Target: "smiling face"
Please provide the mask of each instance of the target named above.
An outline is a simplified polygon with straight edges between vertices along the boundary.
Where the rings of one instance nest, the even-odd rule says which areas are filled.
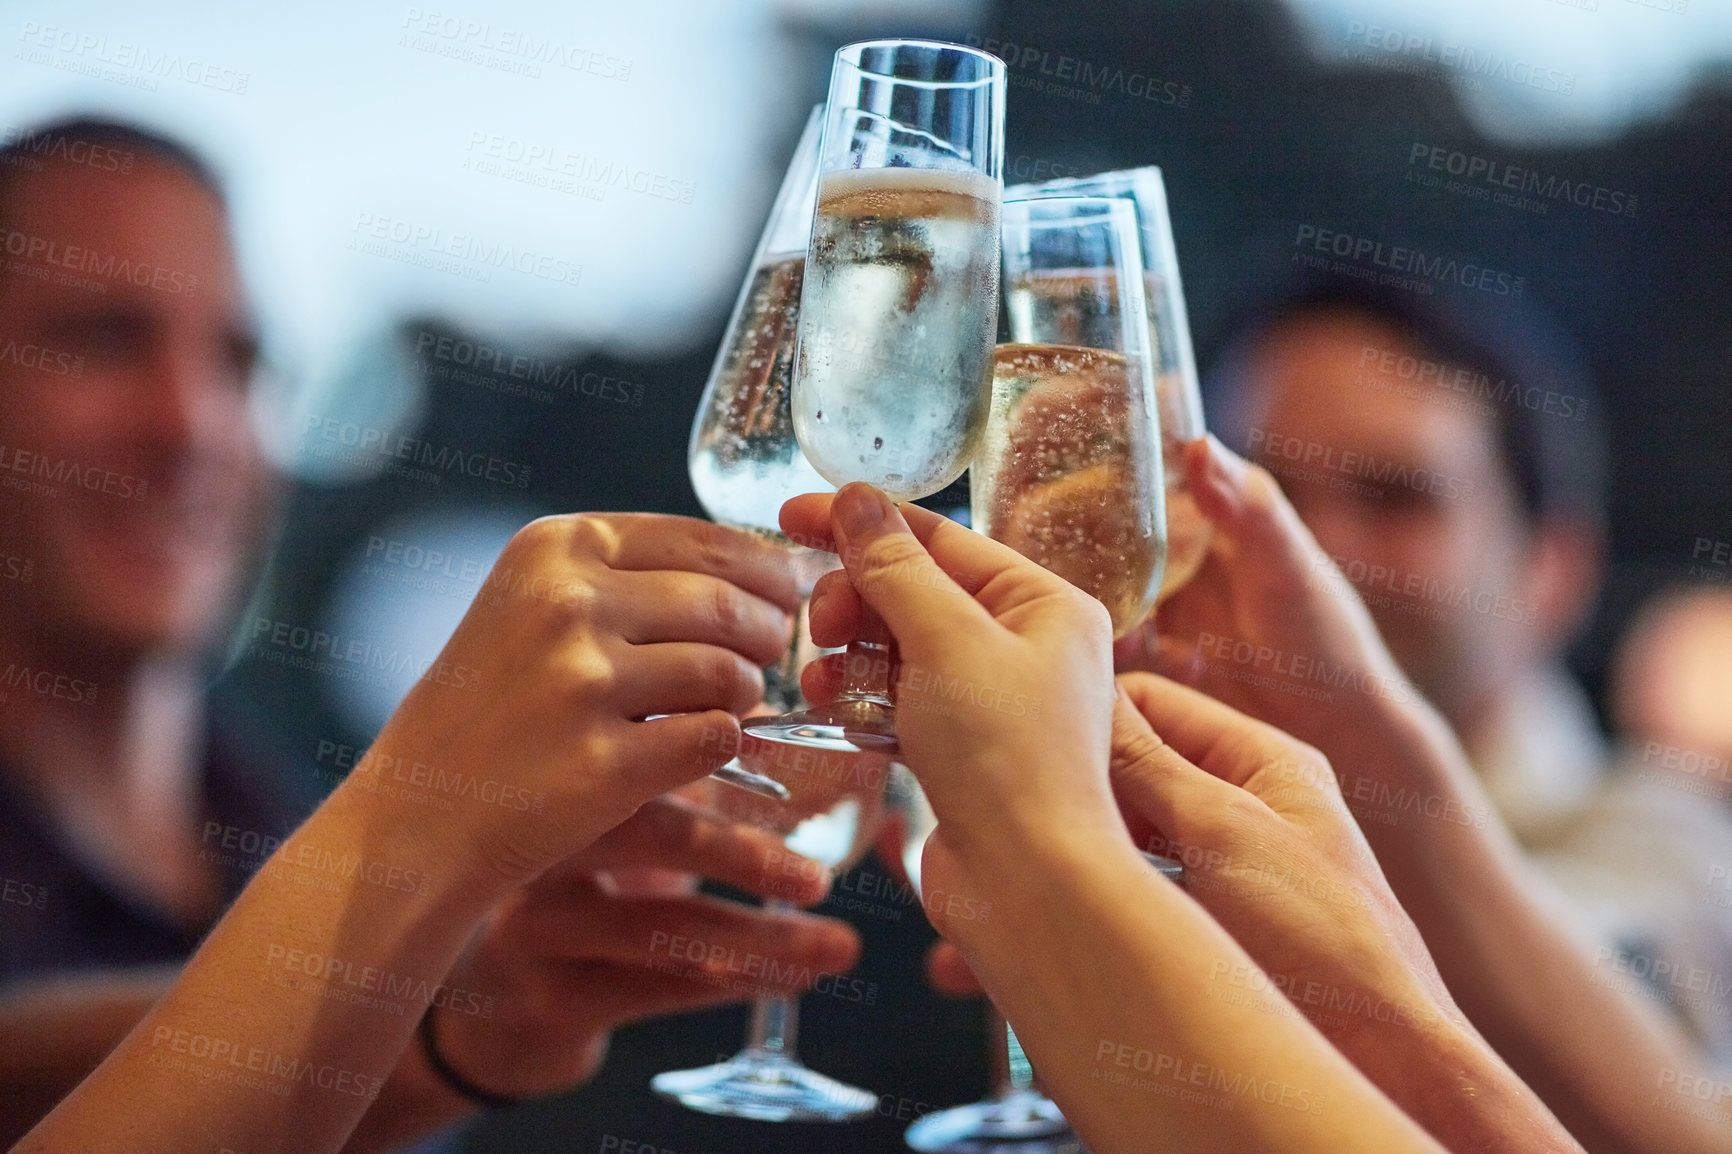
[[[0,597],[0,631],[37,648],[112,661],[151,652],[192,650],[206,643],[237,592],[264,517],[270,478],[248,419],[248,392],[257,346],[219,198],[184,168],[147,157],[124,176],[60,161],[10,177],[0,209],[5,242],[0,271],[0,483],[0,551],[29,564],[34,578]]]
[[[1318,312],[1292,317],[1260,336],[1246,366],[1252,457],[1271,469],[1317,540],[1358,586],[1392,652],[1412,680],[1450,715],[1471,707],[1531,661],[1551,622],[1533,594],[1533,528],[1524,515],[1500,451],[1494,416],[1455,403],[1447,390],[1402,379],[1367,349],[1405,354],[1422,355],[1401,332],[1373,318],[1348,312]]]

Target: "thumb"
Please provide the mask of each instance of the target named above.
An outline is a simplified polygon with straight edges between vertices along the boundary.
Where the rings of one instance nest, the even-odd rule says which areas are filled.
[[[1183,446],[1185,473],[1202,511],[1220,532],[1231,541],[1238,556],[1286,562],[1287,567],[1308,568],[1325,555],[1272,476],[1231,451],[1212,434]]]
[[[1311,605],[1346,626],[1360,648],[1357,659],[1369,662],[1380,675],[1401,686],[1404,697],[1418,698],[1419,692],[1405,682],[1361,597],[1301,519],[1269,472],[1245,461],[1211,435],[1185,446],[1186,475],[1201,509],[1223,536],[1230,572],[1252,583],[1251,587],[1277,597],[1296,596],[1295,606]]]
[[[1127,691],[1125,680],[1117,681],[1112,728],[1110,774],[1113,790],[1123,810],[1170,836],[1187,827],[1187,816],[1219,812],[1233,788],[1193,764],[1156,733],[1138,702]]]
[[[850,483],[837,492],[830,511],[837,548],[854,589],[864,603],[877,612],[903,649],[919,651],[928,646],[935,646],[964,629],[980,629],[991,625],[991,616],[935,561],[894,504],[880,491],[865,483]]]

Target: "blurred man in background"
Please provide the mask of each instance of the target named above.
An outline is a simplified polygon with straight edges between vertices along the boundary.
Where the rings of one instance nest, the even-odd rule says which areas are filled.
[[[1560,663],[1562,652],[1592,608],[1600,576],[1603,485],[1597,406],[1557,345],[1533,344],[1544,332],[1483,312],[1473,314],[1348,284],[1304,286],[1269,306],[1238,333],[1218,375],[1222,388],[1212,412],[1221,428],[1277,476],[1307,524],[1361,594],[1402,668],[1460,732],[1502,814],[1524,841],[1531,841],[1591,792],[1605,759],[1589,703]]]
[[[1577,926],[1609,982],[1657,997],[1690,1026],[1702,1048],[1721,1060],[1732,1059],[1725,998],[1672,988],[1669,973],[1732,974],[1732,915],[1700,897],[1707,870],[1732,861],[1732,822],[1680,792],[1607,775],[1609,754],[1586,697],[1563,665],[1563,652],[1594,606],[1601,566],[1603,465],[1596,402],[1565,341],[1534,314],[1505,297],[1486,305],[1443,303],[1343,282],[1311,282],[1278,296],[1238,330],[1219,366],[1210,417],[1223,436],[1275,474],[1309,528],[1361,595],[1402,668],[1459,733],[1490,796],[1519,841],[1571,900]],[[1684,845],[1671,835],[1682,819],[1695,831]]]
[[[187,948],[226,899],[218,874],[199,858],[204,790],[220,793],[220,816],[273,832],[297,814],[258,776],[221,771],[201,783],[205,720],[201,700],[213,648],[243,595],[267,520],[271,480],[246,412],[259,343],[228,241],[225,211],[210,170],[175,144],[93,122],[48,127],[11,149],[0,171],[0,349],[0,474],[7,489],[0,510],[0,548],[31,566],[31,581],[13,583],[0,605],[0,651],[7,708],[0,712],[0,760],[12,804],[0,850],[17,876],[42,875],[55,844],[70,851],[54,876],[40,878],[54,896],[35,935],[8,934],[0,954],[0,977],[75,963],[161,960]]]
[[[0,1142],[9,1145],[108,1052],[168,984],[165,966],[183,959],[257,867],[318,802],[311,772],[285,772],[207,701],[205,686],[254,573],[271,511],[273,483],[247,413],[260,344],[234,256],[223,194],[209,167],[174,141],[108,121],[73,120],[26,133],[0,152],[0,720]],[[790,983],[850,965],[858,945],[851,930],[804,914],[775,914],[695,894],[696,874],[765,891],[775,838],[725,825],[678,799],[660,799],[587,854],[527,886],[496,912],[448,984],[468,987],[465,1001],[434,995],[420,1049],[407,1055],[353,1141],[368,1150],[408,1141],[485,1105],[555,1093],[590,1078],[601,1063],[611,1030],[625,1021],[746,999],[756,991],[665,966],[652,971],[653,932],[700,935],[768,958]],[[676,518],[638,518],[614,534],[651,536],[667,570],[693,569],[746,545]],[[808,884],[795,900],[818,901],[826,887],[815,868]],[[312,974],[309,997],[327,988]]]

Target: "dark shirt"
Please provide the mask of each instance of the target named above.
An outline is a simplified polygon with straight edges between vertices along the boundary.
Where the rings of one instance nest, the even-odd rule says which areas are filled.
[[[19,979],[60,972],[178,962],[188,956],[210,926],[182,928],[115,887],[83,862],[57,833],[40,807],[20,790],[4,766],[0,764],[0,987]],[[200,859],[212,863],[222,888],[224,909],[280,840],[310,813],[318,798],[310,783],[304,788],[232,726],[214,721],[208,729],[201,785],[202,811],[199,821]]]

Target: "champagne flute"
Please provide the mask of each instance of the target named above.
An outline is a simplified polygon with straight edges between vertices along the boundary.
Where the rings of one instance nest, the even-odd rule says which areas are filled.
[[[1159,403],[1165,468],[1168,550],[1165,573],[1156,603],[1162,602],[1192,579],[1206,556],[1213,528],[1198,510],[1183,473],[1180,446],[1203,436],[1205,430],[1198,378],[1164,184],[1159,167],[1145,167],[1007,188],[1007,199],[1059,196],[1119,196],[1134,202],[1139,220],[1145,292]]]
[[[808,657],[803,605],[819,575],[836,563],[830,555],[795,545],[779,533],[779,507],[794,495],[833,488],[809,465],[793,433],[790,391],[801,287],[817,191],[819,142],[823,105],[812,109],[757,246],[695,416],[688,446],[688,472],[696,495],[713,520],[773,540],[791,550],[801,588],[802,607],[786,657],[766,672],[766,700],[779,712],[800,706],[799,671]],[[750,771],[737,757],[711,774],[717,779],[775,798],[782,788],[773,778]]]
[[[973,526],[1089,592],[1107,607],[1117,637],[1143,624],[1160,588],[1167,547],[1159,418],[1134,205],[1121,198],[1077,197],[1008,201],[1004,207],[1004,260],[1010,343],[995,348],[992,407],[987,432],[970,476]]]
[[[887,39],[845,46],[836,55],[824,120],[819,190],[802,296],[793,390],[793,423],[800,445],[817,472],[834,484],[867,480],[899,502],[937,492],[961,474],[974,454],[987,416],[998,293],[1005,67],[996,57],[954,44]],[[767,741],[838,751],[897,752],[890,688],[891,640],[881,620],[868,610],[846,658],[842,691],[824,708],[744,723],[749,735]]]
[[[727,787],[713,788],[711,805],[730,818],[778,832],[790,849],[838,873],[850,868],[869,848],[882,821],[890,763],[880,756],[822,753],[776,745],[763,751],[773,755],[762,759],[745,753],[752,770],[771,776],[781,788],[779,797]],[[877,1107],[874,1093],[845,1084],[805,1067],[795,1055],[799,1004],[793,996],[758,996],[745,1045],[732,1059],[711,1066],[659,1074],[650,1083],[657,1093],[701,1112],[773,1122],[840,1122],[866,1117]],[[790,910],[786,902],[770,901],[770,910]],[[781,750],[798,756],[774,756]]]
[[[778,530],[778,509],[790,496],[831,487],[809,466],[793,434],[789,398],[799,299],[817,187],[817,161],[822,105],[812,110],[759,242],[693,423],[687,465],[695,492],[713,520],[786,544],[794,556],[804,599],[833,557],[789,543]],[[796,1058],[797,1004],[791,997],[757,997],[746,1045],[732,1060],[707,1067],[659,1074],[650,1083],[657,1093],[704,1112],[773,1121],[840,1120],[862,1116],[875,1108],[876,1096],[808,1070]],[[815,795],[802,767],[754,758],[750,769],[737,757],[710,777],[743,790],[715,790],[712,805],[729,817],[780,832],[789,848],[833,868],[852,864],[877,824],[872,790],[837,790]],[[798,674],[808,653],[803,606],[786,659],[766,674],[766,698],[784,711],[801,703]],[[768,908],[786,910],[789,904],[771,900]]]

